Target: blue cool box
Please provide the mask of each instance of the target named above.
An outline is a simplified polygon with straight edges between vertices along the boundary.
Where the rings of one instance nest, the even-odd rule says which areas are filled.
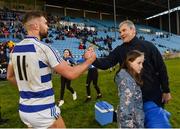
[[[112,105],[105,101],[99,101],[101,102],[96,102],[95,107],[95,118],[97,122],[101,125],[105,125],[113,122],[113,113],[114,109]]]

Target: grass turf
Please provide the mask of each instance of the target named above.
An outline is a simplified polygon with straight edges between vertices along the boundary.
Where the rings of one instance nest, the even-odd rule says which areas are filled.
[[[68,128],[101,128],[101,126],[95,121],[94,108],[95,103],[97,102],[96,97],[96,91],[91,83],[91,93],[92,99],[89,103],[84,103],[86,96],[86,89],[85,85],[87,73],[84,73],[80,78],[73,80],[71,85],[77,93],[78,97],[77,101],[73,101],[71,93],[66,89],[64,97],[65,104],[61,108],[62,113],[62,117],[64,118],[65,123]],[[17,128],[26,127],[21,121],[18,112],[18,104],[19,94],[16,87],[14,87],[7,81],[0,81],[0,97],[1,115],[3,119],[10,119],[4,124],[0,124],[0,128],[12,128],[16,127]],[[171,102],[164,107],[171,113],[171,123],[174,128],[180,128],[180,91],[180,59],[172,59],[170,60],[166,60],[170,83],[172,98]],[[111,72],[109,70],[103,71],[99,70],[99,77],[98,84],[101,90],[103,96],[101,99],[109,102],[116,108],[118,101],[117,90],[116,86],[113,81],[115,71]],[[55,93],[56,103],[58,103],[60,91],[60,76],[55,74],[53,77],[53,81],[54,89]],[[102,127],[104,128],[116,128],[117,126],[115,122]]]

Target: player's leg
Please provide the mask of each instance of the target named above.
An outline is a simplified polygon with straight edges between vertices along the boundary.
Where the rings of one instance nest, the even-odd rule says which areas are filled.
[[[48,128],[66,128],[63,118],[61,116]]]

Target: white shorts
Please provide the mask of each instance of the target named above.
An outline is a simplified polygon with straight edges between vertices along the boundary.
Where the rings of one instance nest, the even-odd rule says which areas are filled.
[[[46,109],[47,110],[38,111],[40,112],[29,113],[23,112],[19,110],[20,117],[23,122],[30,128],[47,128],[51,126],[54,122],[55,120],[59,118],[60,114],[60,110],[59,107],[55,106],[54,107]]]

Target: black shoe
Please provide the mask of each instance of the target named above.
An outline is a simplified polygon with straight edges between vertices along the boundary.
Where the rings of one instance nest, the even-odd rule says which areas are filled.
[[[88,96],[84,102],[86,103],[92,100],[90,99],[92,98],[88,98]]]
[[[102,98],[102,94],[98,94],[96,98],[97,99],[98,99]]]

